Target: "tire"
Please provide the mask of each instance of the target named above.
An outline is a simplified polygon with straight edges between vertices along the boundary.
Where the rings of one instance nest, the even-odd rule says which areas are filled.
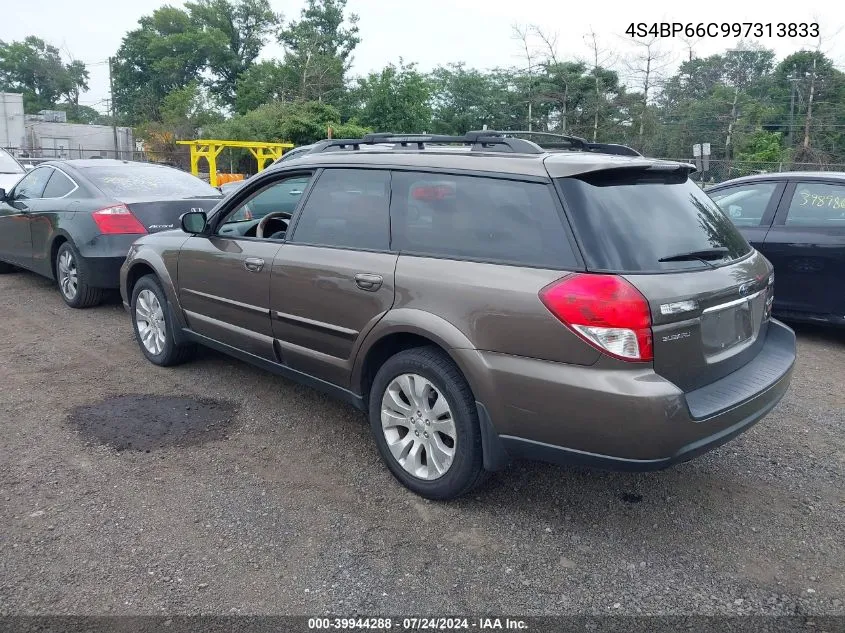
[[[54,270],[60,294],[67,305],[73,308],[80,309],[98,305],[103,299],[103,289],[90,286],[87,282],[87,270],[85,262],[71,242],[64,242],[58,249],[54,263]]]
[[[403,485],[420,496],[436,500],[454,499],[470,491],[481,483],[487,474],[483,467],[481,435],[475,401],[470,388],[459,369],[446,353],[435,347],[421,347],[402,351],[389,358],[377,372],[370,391],[369,406],[370,425],[380,453],[391,472]],[[408,398],[405,392],[419,389],[423,397]],[[454,440],[450,447],[448,442],[452,428],[447,424],[449,418],[453,422]],[[445,397],[448,413],[437,413],[443,409],[440,397]],[[452,451],[451,462],[444,468],[448,459],[444,448]],[[431,431],[435,426],[448,431],[444,433]],[[425,402],[415,410],[414,403]],[[383,405],[389,410],[383,417]],[[382,425],[384,417],[390,427]]]
[[[18,269],[14,265],[4,262],[0,261],[0,274],[5,274],[14,272]]]
[[[130,316],[135,337],[144,356],[154,364],[165,367],[177,365],[188,361],[196,350],[193,344],[176,344],[173,335],[175,328],[169,303],[157,278],[153,275],[147,275],[140,278],[134,286],[130,303]],[[142,322],[153,323],[152,332],[146,331],[148,343],[144,343],[144,335],[139,324],[139,318]],[[143,318],[147,312],[155,322]],[[149,338],[152,333],[154,341]]]

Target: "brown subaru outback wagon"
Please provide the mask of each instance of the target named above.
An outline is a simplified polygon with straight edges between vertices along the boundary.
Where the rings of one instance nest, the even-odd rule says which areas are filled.
[[[367,412],[380,454],[396,478],[419,495],[442,500],[460,495],[515,457],[628,469],[656,469],[685,461],[738,435],[766,415],[786,392],[796,356],[793,331],[770,317],[774,286],[773,266],[747,243],[724,213],[689,179],[690,165],[648,159],[616,146],[597,146],[572,138],[571,147],[548,151],[525,139],[487,131],[457,137],[372,135],[363,139],[323,141],[296,158],[261,172],[207,214],[197,209],[182,216],[182,228],[143,237],[133,244],[121,272],[121,289],[143,355],[162,367],[187,360],[195,343],[205,345],[334,394]]]

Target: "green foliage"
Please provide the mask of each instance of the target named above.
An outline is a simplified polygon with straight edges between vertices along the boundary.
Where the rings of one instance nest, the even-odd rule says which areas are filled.
[[[0,91],[23,93],[25,112],[34,114],[43,109],[51,109],[62,97],[69,103],[78,103],[79,94],[87,89],[89,76],[84,64],[75,60],[66,65],[62,60],[58,49],[35,36],[30,36],[21,42],[0,42]]]
[[[272,11],[269,0],[199,0],[195,2],[186,2],[185,7],[192,20],[202,31],[215,36],[215,45],[209,51],[206,70],[213,76],[209,83],[212,93],[229,105],[235,105],[237,84],[240,77],[250,70],[264,46],[266,38],[275,35],[281,23],[281,16]]]
[[[430,102],[432,94],[432,82],[417,70],[414,64],[405,65],[400,58],[400,66],[390,64],[381,71],[358,79],[356,87],[352,89],[352,100],[358,103],[359,117],[363,124],[381,131],[390,131],[400,133],[420,133],[430,130],[432,113]]]
[[[234,108],[237,113],[243,114],[264,104],[276,101],[287,101],[294,93],[289,83],[289,73],[285,66],[274,60],[257,63],[241,74],[237,81]]]
[[[70,103],[55,104],[51,109],[63,111],[67,112],[67,119],[68,123],[107,125],[111,125],[110,117],[104,116],[92,107]]]
[[[291,141],[298,145],[311,143],[317,140],[326,138],[329,126],[333,128],[335,137],[346,136],[365,133],[367,130],[352,122],[341,124],[339,111],[333,106],[319,102],[276,102],[263,105],[242,115],[237,115],[225,121],[207,126],[203,129],[203,137],[227,140],[249,140],[271,142]]]
[[[357,14],[345,15],[347,0],[307,0],[299,21],[292,22],[279,33],[279,42],[285,47],[284,67],[287,73],[285,83],[293,89],[297,98],[303,100],[335,101],[342,97],[345,76],[350,67],[352,52],[360,41]]]

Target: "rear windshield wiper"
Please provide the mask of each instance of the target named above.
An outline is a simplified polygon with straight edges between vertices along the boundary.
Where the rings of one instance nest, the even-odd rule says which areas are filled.
[[[697,260],[702,262],[715,269],[710,260],[718,260],[723,258],[728,252],[728,247],[714,247],[716,248],[706,249],[675,254],[658,259],[658,262],[689,261]]]

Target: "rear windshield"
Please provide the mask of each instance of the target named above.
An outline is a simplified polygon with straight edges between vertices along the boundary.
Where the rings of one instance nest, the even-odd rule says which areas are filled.
[[[149,196],[185,198],[196,197],[221,197],[222,193],[193,175],[168,167],[135,163],[119,166],[88,167],[85,174],[105,193],[118,199]]]
[[[639,169],[605,171],[588,174],[575,178],[561,178],[559,182],[576,235],[581,243],[588,268],[597,271],[634,273],[680,271],[724,265],[743,257],[752,250],[725,213],[682,172],[655,172]],[[659,261],[668,258],[672,261]]]

